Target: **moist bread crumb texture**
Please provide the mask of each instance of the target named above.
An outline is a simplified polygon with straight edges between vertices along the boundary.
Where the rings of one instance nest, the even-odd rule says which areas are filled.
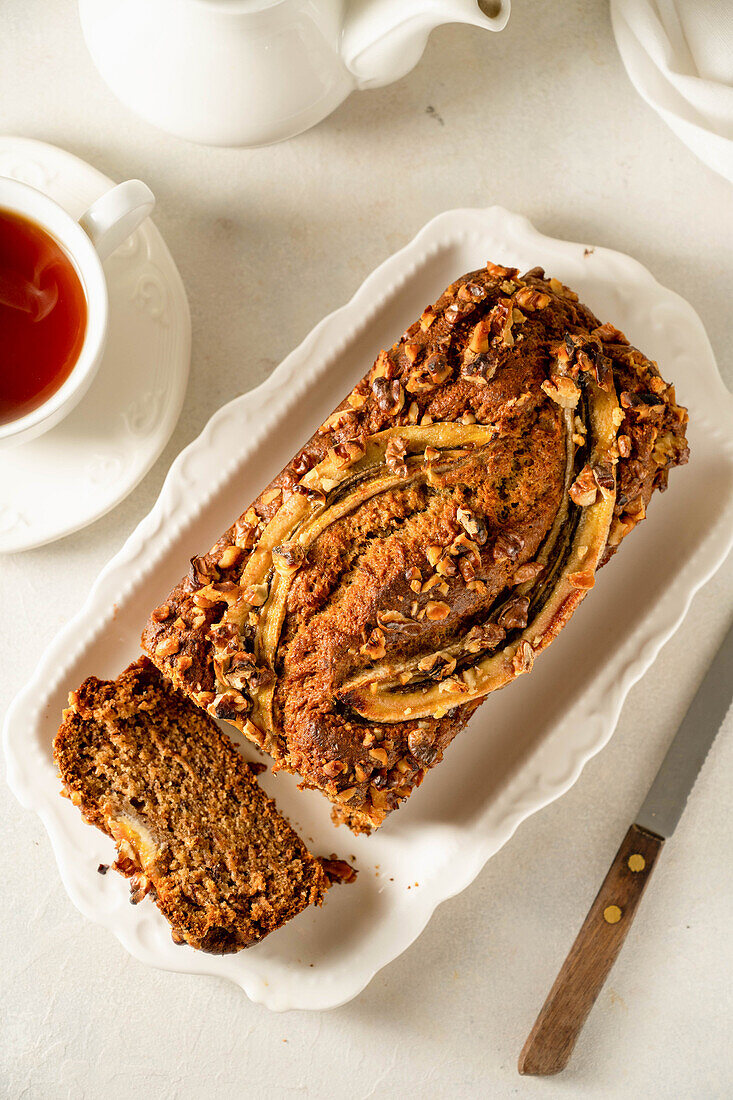
[[[253,944],[314,903],[320,904],[329,881],[319,860],[313,857],[256,782],[251,768],[216,722],[168,683],[145,657],[112,682],[89,678],[72,695],[53,746],[65,792],[89,822],[114,838],[119,854],[113,868],[130,878],[133,904],[149,894],[171,925],[173,940],[216,954],[232,952]]]
[[[670,468],[687,460],[686,413],[656,366],[610,324],[603,324],[564,286],[538,268],[520,276],[517,270],[490,264],[455,281],[374,365],[288,464],[206,554],[192,559],[189,573],[151,615],[142,643],[161,671],[202,708],[232,723],[274,759],[274,767],[299,772],[304,785],[322,791],[334,805],[334,818],[361,832],[377,826],[417,787],[486,695],[528,671],[593,585],[595,573],[645,515],[652,493],[665,488]]]

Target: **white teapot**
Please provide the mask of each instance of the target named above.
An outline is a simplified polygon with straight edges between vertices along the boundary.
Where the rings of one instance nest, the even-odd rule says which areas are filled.
[[[354,89],[374,88],[401,78],[418,63],[432,28],[446,22],[463,22],[499,32],[508,20],[511,0],[80,0],[80,15],[86,42],[100,73],[120,100],[141,116],[166,131],[194,141],[219,145],[256,146],[282,140],[308,129],[332,112]]]

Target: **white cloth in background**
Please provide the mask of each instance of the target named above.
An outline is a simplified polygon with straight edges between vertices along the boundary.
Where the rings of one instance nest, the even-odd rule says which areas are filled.
[[[611,0],[612,22],[617,44],[628,75],[638,91],[673,130],[704,163],[733,182],[733,0]]]

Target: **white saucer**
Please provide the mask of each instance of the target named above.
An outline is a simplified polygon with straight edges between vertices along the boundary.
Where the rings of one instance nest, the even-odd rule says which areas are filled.
[[[158,230],[149,220],[105,262],[110,302],[110,329],[105,357],[89,393],[62,423],[38,439],[0,453],[0,553],[17,552],[42,545],[83,528],[109,511],[132,491],[155,462],[170,437],[180,413],[188,379],[191,338],[190,315],[181,277]],[[24,181],[49,195],[76,218],[115,182],[70,153],[36,140],[0,136],[0,174]]]

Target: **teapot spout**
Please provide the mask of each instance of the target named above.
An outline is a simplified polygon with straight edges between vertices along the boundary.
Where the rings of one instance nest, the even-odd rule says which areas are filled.
[[[341,40],[341,52],[344,63],[353,75],[359,89],[375,88],[401,78],[417,64],[424,50],[430,33],[436,26],[450,22],[460,22],[495,31],[503,30],[510,15],[511,0],[399,0],[350,0]]]

